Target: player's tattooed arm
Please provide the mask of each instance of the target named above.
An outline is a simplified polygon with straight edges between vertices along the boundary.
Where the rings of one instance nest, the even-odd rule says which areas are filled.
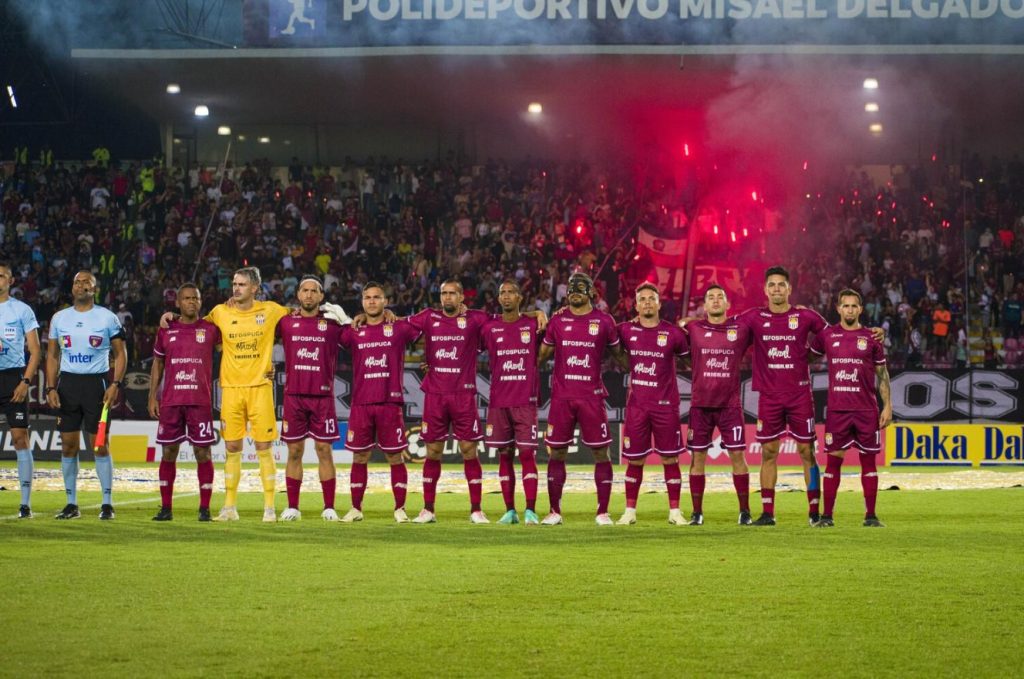
[[[879,419],[879,425],[880,429],[884,428],[892,422],[891,385],[887,367],[885,364],[876,366],[876,377],[878,388],[878,392],[882,401],[882,408]]]
[[[612,357],[620,368],[625,372],[629,372],[629,363],[628,356],[622,347],[622,343],[619,343],[608,347]]]
[[[546,363],[552,358],[554,349],[552,345],[542,343],[538,355],[537,363],[539,367],[543,368]]]

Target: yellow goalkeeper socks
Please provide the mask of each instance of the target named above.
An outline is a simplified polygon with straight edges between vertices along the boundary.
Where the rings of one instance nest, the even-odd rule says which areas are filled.
[[[225,496],[225,506],[233,507],[237,507],[237,495],[241,472],[241,452],[227,452],[224,470]]]
[[[264,507],[274,507],[274,497],[276,485],[276,467],[271,450],[258,451],[260,474],[263,486],[264,500]]]

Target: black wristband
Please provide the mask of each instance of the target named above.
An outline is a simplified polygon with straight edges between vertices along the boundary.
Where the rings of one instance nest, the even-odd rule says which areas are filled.
[[[23,377],[20,381],[27,385],[31,385],[31,381],[29,378],[25,377]]]
[[[49,386],[44,389],[45,393],[48,393],[56,390],[56,387],[50,386]]]
[[[124,379],[112,382],[112,385],[114,385],[123,390],[124,388]]]

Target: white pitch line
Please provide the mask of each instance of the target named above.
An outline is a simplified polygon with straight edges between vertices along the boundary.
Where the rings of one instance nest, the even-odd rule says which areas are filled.
[[[160,500],[160,495],[154,497],[120,502],[115,505],[115,510],[119,507],[129,505],[142,504]],[[80,511],[100,509],[103,504],[95,504],[88,506],[80,506]],[[179,498],[195,496],[200,494],[197,492],[177,494],[174,498]],[[18,514],[6,516],[0,516],[0,521],[7,520],[12,520],[19,519]]]

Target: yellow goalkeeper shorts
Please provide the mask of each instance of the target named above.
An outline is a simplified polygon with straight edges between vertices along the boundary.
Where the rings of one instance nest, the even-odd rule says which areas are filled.
[[[271,442],[277,438],[277,425],[275,411],[273,385],[268,383],[263,385],[250,387],[225,387],[222,391],[221,407],[222,435],[225,441],[242,440],[248,433],[255,442]]]

